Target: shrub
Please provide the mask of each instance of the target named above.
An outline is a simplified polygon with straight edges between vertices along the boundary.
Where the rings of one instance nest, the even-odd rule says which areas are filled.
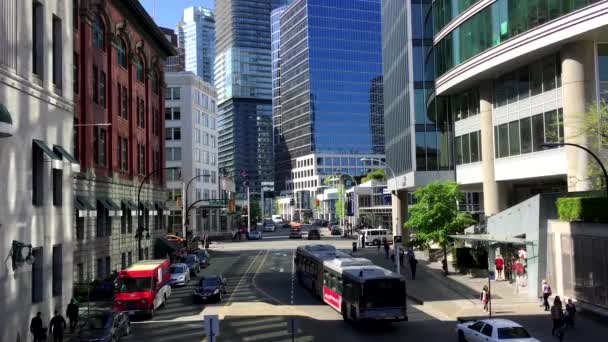
[[[571,222],[575,221],[594,222],[608,222],[608,199],[601,197],[567,197],[565,198],[559,198],[556,203],[559,219],[563,221]]]

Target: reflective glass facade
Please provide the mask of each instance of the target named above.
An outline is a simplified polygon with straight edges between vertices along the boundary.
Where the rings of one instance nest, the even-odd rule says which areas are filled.
[[[213,84],[214,80],[215,40],[215,19],[213,11],[200,7],[189,7],[184,10],[184,14],[182,19],[178,24],[178,41],[184,52],[185,62],[185,70],[193,72],[207,82]]]
[[[435,33],[439,32],[442,29],[449,23],[473,5],[480,0],[437,0],[433,2],[433,9],[434,21]]]
[[[600,100],[606,101],[608,104],[608,44],[598,44],[598,69],[599,89],[600,93],[599,96]]]
[[[471,58],[520,34],[593,3],[600,2],[600,0],[538,0],[532,1],[510,0],[498,0],[476,14],[445,36],[435,47],[437,75],[440,76],[455,67]]]
[[[281,95],[280,80],[281,76],[280,61],[280,20],[281,16],[287,8],[287,6],[282,6],[271,11],[271,46],[272,68],[272,104],[273,126],[273,143],[275,156],[282,156],[283,163],[275,163],[275,181],[276,179],[275,189],[278,191],[284,190],[284,185],[290,174],[289,159],[285,157],[287,151],[282,134],[281,105]]]

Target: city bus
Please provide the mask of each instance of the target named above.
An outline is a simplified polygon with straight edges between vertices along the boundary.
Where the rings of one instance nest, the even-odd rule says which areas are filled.
[[[361,265],[359,260],[338,259],[324,260],[323,275],[323,301],[342,315],[344,320],[369,320],[408,321],[406,306],[406,290],[405,277],[375,265]]]
[[[297,279],[300,285],[308,289],[317,297],[322,298],[323,272],[323,263],[325,260],[329,260],[337,258],[344,258],[351,257],[347,254],[339,251],[332,245],[306,245],[297,248],[295,258],[294,260]]]

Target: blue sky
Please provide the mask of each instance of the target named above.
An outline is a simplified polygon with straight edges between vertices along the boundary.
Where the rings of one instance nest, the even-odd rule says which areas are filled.
[[[140,0],[141,3],[147,11],[155,20],[159,26],[175,29],[177,23],[181,18],[183,13],[183,9],[192,6],[201,6],[213,9],[214,7],[214,0]]]

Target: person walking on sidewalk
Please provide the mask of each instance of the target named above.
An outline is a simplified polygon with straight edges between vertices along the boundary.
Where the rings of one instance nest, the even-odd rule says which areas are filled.
[[[49,328],[51,333],[53,337],[53,341],[56,342],[62,342],[63,340],[63,335],[65,330],[67,326],[65,319],[61,316],[57,310],[54,311],[54,316],[51,320],[49,324]]]
[[[575,320],[576,308],[572,300],[573,299],[568,299],[567,303],[565,307],[566,314],[565,321],[566,325],[573,328],[575,327]]]
[[[409,257],[408,260],[410,268],[412,280],[415,280],[416,274],[416,269],[418,261],[417,260],[414,255],[413,257]]]
[[[79,309],[78,305],[75,299],[73,297],[71,301],[67,306],[66,315],[69,320],[70,333],[71,332],[73,332],[76,327],[78,323]]]
[[[43,326],[43,320],[42,322],[41,312],[37,312],[36,316],[31,320],[30,327],[30,332],[32,333],[33,337],[33,341],[36,342],[45,341],[46,339],[46,330]]]
[[[549,311],[550,307],[548,300],[548,299],[551,295],[552,294],[551,287],[548,283],[547,280],[543,280],[542,283],[542,292],[544,308],[545,311]]]
[[[480,300],[482,301],[483,307],[484,312],[487,312],[489,307],[489,295],[490,297],[488,286],[486,285],[484,285],[482,289],[482,291],[480,295]]]
[[[389,253],[390,247],[387,239],[385,238],[383,238],[383,242],[385,253],[385,258],[388,259],[389,257]]]
[[[561,300],[559,296],[556,296],[553,305],[550,310],[551,316],[553,322],[552,335],[555,336],[556,331],[559,331],[563,324],[563,317],[564,319],[563,313],[562,304]]]
[[[495,265],[497,273],[496,281],[497,280],[504,280],[503,275],[504,261],[503,257],[499,254],[496,258],[495,261]]]

